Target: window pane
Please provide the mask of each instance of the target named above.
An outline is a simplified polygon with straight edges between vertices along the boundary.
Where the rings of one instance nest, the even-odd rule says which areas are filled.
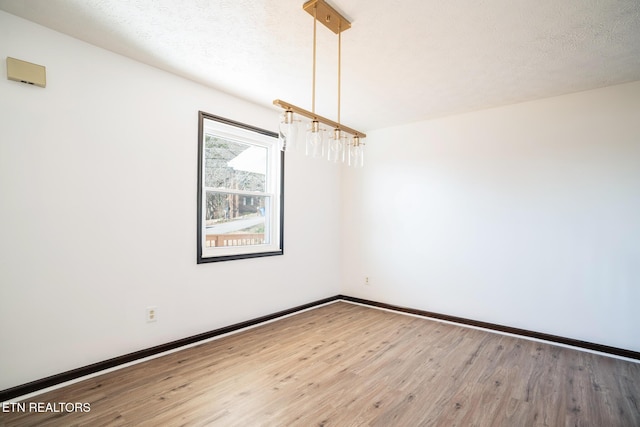
[[[206,240],[206,247],[241,246],[258,245],[270,243],[269,234],[270,219],[269,217],[271,197],[246,194],[227,193],[207,191],[207,205],[205,229]]]
[[[205,187],[209,188],[264,192],[266,185],[267,159],[267,148],[243,143],[207,134],[205,141],[205,166]]]

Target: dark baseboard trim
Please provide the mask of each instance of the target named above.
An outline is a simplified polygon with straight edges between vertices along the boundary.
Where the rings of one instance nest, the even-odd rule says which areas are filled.
[[[339,294],[338,298],[343,301],[357,303],[369,306],[426,317],[458,323],[471,326],[537,339],[584,349],[632,359],[640,360],[640,352],[583,341],[564,337],[517,328],[448,315],[393,305]]]
[[[314,307],[340,300],[380,308],[477,327],[561,344],[631,359],[640,360],[640,352],[633,351],[569,338],[464,318],[400,306],[343,295],[337,295],[292,308],[217,329],[128,354],[103,361],[0,391],[0,403],[12,399],[72,380],[121,365],[212,338],[272,320]]]
[[[85,376],[124,364],[158,354],[201,341],[232,332],[304,310],[339,300],[339,296],[334,296],[249,320],[164,344],[131,353],[58,374],[0,391],[0,402],[2,402]]]

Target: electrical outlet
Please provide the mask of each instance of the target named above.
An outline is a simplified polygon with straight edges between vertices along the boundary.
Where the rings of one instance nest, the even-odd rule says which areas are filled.
[[[157,320],[158,313],[157,312],[157,307],[153,306],[151,307],[147,307],[146,312],[146,320],[148,323],[152,322],[156,322]]]
[[[364,284],[368,286],[369,285],[371,284],[370,279],[369,275],[368,277],[367,275],[364,279]]]

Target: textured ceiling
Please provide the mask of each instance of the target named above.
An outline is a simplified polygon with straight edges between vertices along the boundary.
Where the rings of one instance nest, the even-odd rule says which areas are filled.
[[[478,0],[474,1],[410,0],[329,0],[332,5],[352,21],[352,28],[342,34],[342,122],[363,131],[414,121],[640,80],[640,0]],[[311,109],[312,39],[313,18],[303,10],[301,0],[0,0],[0,9],[115,52],[266,106],[277,98]],[[337,37],[320,25],[318,31],[317,112],[327,117],[336,118]]]

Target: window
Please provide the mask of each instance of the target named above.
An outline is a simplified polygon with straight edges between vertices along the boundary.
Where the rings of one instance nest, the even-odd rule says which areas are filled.
[[[201,112],[199,117],[198,166],[198,203],[197,262],[202,263],[283,254],[282,238],[283,232],[283,177],[284,155],[278,148],[278,134]]]

